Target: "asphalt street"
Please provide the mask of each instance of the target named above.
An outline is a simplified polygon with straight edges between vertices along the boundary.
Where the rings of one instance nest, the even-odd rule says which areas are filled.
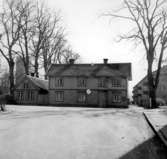
[[[160,159],[158,158],[166,159],[167,155],[164,147],[149,126],[142,114],[143,110],[141,108],[131,107],[128,109],[108,109],[96,108],[52,107],[19,106],[7,106],[8,111],[4,113],[0,113],[0,159],[118,159]]]

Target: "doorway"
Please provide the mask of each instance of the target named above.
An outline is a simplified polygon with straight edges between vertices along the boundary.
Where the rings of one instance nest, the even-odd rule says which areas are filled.
[[[100,92],[99,90],[98,97],[99,101],[98,104],[99,102],[99,107],[103,108],[106,107],[107,107],[108,102],[107,98],[108,100],[108,92],[103,90],[101,90]]]

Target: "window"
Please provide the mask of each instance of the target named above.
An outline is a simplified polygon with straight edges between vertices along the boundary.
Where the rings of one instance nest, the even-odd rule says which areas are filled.
[[[86,101],[86,93],[84,92],[78,92],[78,102],[81,103],[85,103]]]
[[[30,91],[27,91],[27,100],[30,100]]]
[[[105,78],[99,78],[98,81],[98,87],[105,87],[106,86],[106,82]]]
[[[121,80],[117,79],[112,79],[111,83],[112,81],[112,87],[121,87]]]
[[[19,93],[19,100],[24,100],[24,93],[25,92],[21,91]]]
[[[63,102],[64,100],[64,92],[62,91],[56,91],[55,94],[55,98],[56,102]]]
[[[24,83],[24,89],[28,89],[29,87],[28,83]]]
[[[77,86],[80,87],[86,87],[86,82],[87,82],[85,78],[79,78],[77,81]]]
[[[117,103],[121,102],[121,96],[119,95],[113,95],[113,102]]]
[[[34,92],[32,90],[30,93],[30,100],[33,101],[34,99]]]
[[[33,101],[34,99],[34,92],[32,91],[27,91],[27,100]]]
[[[61,78],[56,78],[55,80],[56,84],[55,82],[56,87],[63,87],[64,85],[64,80]]]
[[[21,92],[19,91],[17,91],[17,95],[16,96],[17,100],[20,100],[21,96]]]

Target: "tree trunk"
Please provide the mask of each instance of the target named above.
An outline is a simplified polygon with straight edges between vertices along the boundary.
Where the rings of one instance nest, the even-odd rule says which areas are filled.
[[[28,75],[29,75],[29,66],[27,62],[24,66],[25,68],[25,74]]]
[[[150,106],[151,104],[151,108],[157,108],[156,97],[156,89],[152,89],[150,92],[150,97],[151,101]]]
[[[46,64],[44,64],[45,66],[44,65],[45,76],[45,80],[49,79],[48,78],[47,73],[47,69],[48,71]]]
[[[10,89],[9,87],[10,91],[10,95],[14,96],[14,62],[12,59],[9,63],[9,75]]]
[[[150,100],[149,101],[150,103],[149,108],[156,108],[157,107],[156,98],[156,89],[154,83],[154,79],[152,69],[152,64],[148,59],[148,70],[147,75],[148,81],[149,95]]]
[[[26,64],[25,71],[28,76],[29,74],[29,56],[28,43],[27,36],[25,34],[25,44],[26,58]]]
[[[38,58],[36,58],[35,61],[34,70],[36,71],[34,73],[36,77],[39,77],[38,68],[39,64],[38,66]]]
[[[45,80],[47,80],[47,76],[48,66],[48,62],[47,58],[44,57],[44,68],[45,76]]]
[[[35,55],[34,64],[34,73],[35,77],[39,77],[38,68],[39,70],[39,62],[38,64],[39,55],[38,51],[35,51]]]

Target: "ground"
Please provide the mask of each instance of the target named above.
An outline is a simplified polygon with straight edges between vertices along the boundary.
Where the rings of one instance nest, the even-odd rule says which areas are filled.
[[[123,159],[160,159],[158,158],[166,159],[167,155],[164,146],[156,136],[142,115],[143,109],[131,106],[129,109],[120,109],[84,108],[54,107],[20,106],[7,106],[8,111],[4,113],[0,113],[0,159],[114,159],[118,158]]]

